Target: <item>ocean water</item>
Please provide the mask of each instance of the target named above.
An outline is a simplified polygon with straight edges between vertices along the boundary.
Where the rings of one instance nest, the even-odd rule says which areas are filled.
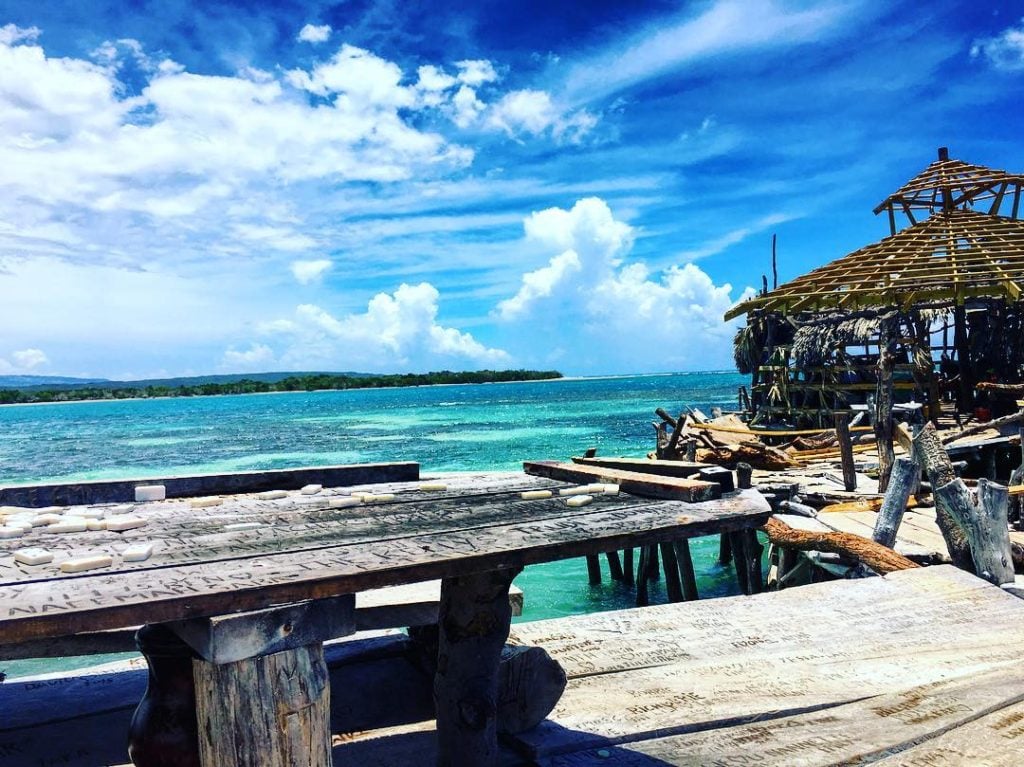
[[[737,373],[693,373],[492,384],[70,403],[0,407],[0,485],[268,469],[347,463],[411,460],[420,462],[422,472],[519,469],[523,460],[564,459],[595,446],[601,456],[643,456],[654,447],[654,408],[663,407],[675,415],[686,404],[708,412],[715,406],[735,410],[737,388],[749,382]],[[524,621],[633,606],[633,592],[605,577],[601,586],[589,586],[583,559],[528,567],[515,581],[525,591]],[[733,574],[716,563],[717,539],[697,539],[691,544],[701,597],[737,593]],[[31,662],[3,665],[10,675],[37,670],[43,666]],[[666,601],[662,580],[651,586],[651,603]]]

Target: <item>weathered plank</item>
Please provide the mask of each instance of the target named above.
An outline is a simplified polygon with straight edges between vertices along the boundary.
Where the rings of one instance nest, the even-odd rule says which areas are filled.
[[[722,487],[714,483],[679,477],[659,477],[638,472],[542,461],[540,462],[524,462],[524,471],[528,474],[569,482],[606,482],[618,484],[622,491],[642,497],[662,498],[692,502],[711,500],[722,496]]]
[[[448,518],[443,504],[435,504],[430,531],[406,536],[395,530],[392,538],[199,563],[15,583],[0,585],[0,643],[15,643],[29,639],[263,608],[276,604],[357,592],[372,588],[571,557],[675,538],[696,536],[763,524],[771,510],[759,493],[745,490],[718,501],[688,504],[616,496],[617,501],[569,510],[563,506],[557,514],[532,520],[515,521],[532,502],[515,501],[488,526],[470,527]]]
[[[419,464],[414,462],[362,464],[200,475],[192,475],[112,481],[107,480],[0,487],[0,505],[35,507],[135,501],[135,487],[142,485],[165,485],[168,498],[255,492],[280,489],[298,489],[309,484],[320,484],[326,487],[395,481],[414,481],[419,479]]]
[[[685,477],[695,477],[701,469],[710,468],[713,464],[662,459],[617,458],[613,457],[600,458],[600,457],[589,458],[573,456],[572,461],[583,466],[614,469],[652,474],[660,476]]]
[[[603,749],[595,749],[558,756],[546,762],[549,767],[583,767],[613,763],[627,767],[653,767],[657,765],[707,765],[711,767],[758,763],[799,766],[870,763],[888,765],[920,765],[1017,764],[1024,728],[1019,727],[1024,704],[1018,703],[1024,695],[1024,677],[1020,670],[1007,669],[969,679],[944,680],[841,705],[789,716],[772,717],[761,721],[660,738],[642,739]],[[879,759],[895,751],[897,755]],[[998,742],[1009,735],[1009,742]]]

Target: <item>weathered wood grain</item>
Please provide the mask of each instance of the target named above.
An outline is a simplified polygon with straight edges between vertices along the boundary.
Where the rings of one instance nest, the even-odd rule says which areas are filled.
[[[357,592],[372,588],[571,557],[675,538],[697,536],[761,524],[767,519],[769,507],[757,491],[742,491],[717,501],[688,504],[616,496],[607,507],[598,503],[533,520],[518,521],[532,502],[514,501],[487,526],[469,527],[449,519],[444,504],[434,503],[429,532],[380,540],[362,540],[349,544],[175,566],[152,567],[109,574],[98,572],[71,578],[9,583],[0,586],[0,643],[14,643],[30,639],[263,608],[276,604]]]
[[[528,474],[569,482],[606,482],[619,484],[621,491],[643,497],[660,498],[694,502],[710,500],[721,497],[722,489],[719,484],[679,477],[659,477],[638,472],[551,462],[524,462],[524,471]]]
[[[219,665],[196,660],[194,666],[200,753],[203,765],[210,767],[330,767],[330,685],[322,645],[314,644],[241,661]]]
[[[182,497],[236,493],[246,493],[282,489],[297,489],[309,484],[320,484],[326,487],[395,481],[414,481],[419,479],[419,464],[414,462],[400,462],[289,469],[216,474],[176,476],[114,481],[89,481],[71,484],[63,483],[0,487],[0,505],[35,507],[135,501],[135,486],[161,484],[165,486],[168,497]]]
[[[574,456],[571,461],[583,466],[624,470],[664,476],[681,477],[695,477],[701,469],[710,468],[711,464],[686,461],[659,459],[617,458],[611,457],[602,458],[598,457],[590,458]]]

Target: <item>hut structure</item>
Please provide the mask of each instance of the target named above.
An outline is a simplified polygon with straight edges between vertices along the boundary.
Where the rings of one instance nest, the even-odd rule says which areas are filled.
[[[1024,379],[1024,223],[1019,219],[1024,175],[950,159],[946,148],[940,148],[937,160],[885,199],[873,211],[888,214],[891,235],[784,284],[738,304],[725,314],[727,320],[746,314],[747,324],[736,333],[735,358],[739,371],[752,375],[751,402],[752,425],[800,428],[833,426],[835,414],[867,410],[888,419],[893,401],[920,402],[927,417],[937,419],[942,402],[950,401],[963,413],[992,407],[979,399],[974,385],[983,379],[1017,384]],[[907,225],[899,230],[897,220],[905,217]]]

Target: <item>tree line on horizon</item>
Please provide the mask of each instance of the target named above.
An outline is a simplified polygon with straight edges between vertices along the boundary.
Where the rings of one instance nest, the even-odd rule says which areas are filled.
[[[487,370],[458,372],[445,370],[418,374],[414,373],[352,376],[344,375],[318,374],[288,377],[275,382],[262,381],[246,378],[231,382],[184,385],[151,385],[143,387],[98,385],[67,389],[0,389],[0,404],[12,404],[144,398],[201,396],[365,388],[386,388],[454,384],[469,384],[558,379],[564,376],[558,371],[539,371],[519,369],[501,371]]]

